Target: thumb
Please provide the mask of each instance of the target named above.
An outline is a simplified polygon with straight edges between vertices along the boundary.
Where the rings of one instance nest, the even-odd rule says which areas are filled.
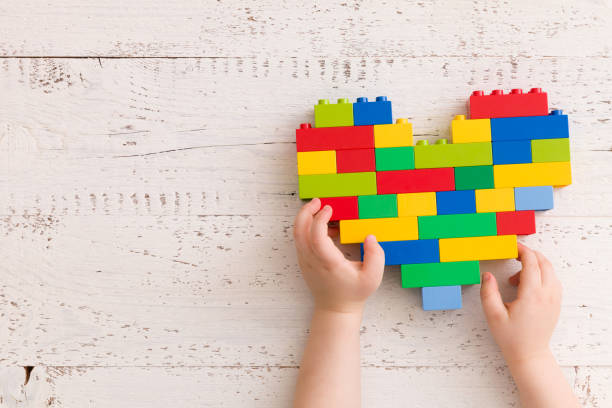
[[[502,300],[498,285],[495,277],[490,272],[484,272],[480,292],[483,309],[487,320],[490,326],[494,322],[498,322],[508,318],[508,312]]]
[[[363,247],[364,253],[363,266],[362,271],[366,274],[379,281],[382,279],[385,262],[385,255],[384,251],[373,235],[368,235],[364,241]]]

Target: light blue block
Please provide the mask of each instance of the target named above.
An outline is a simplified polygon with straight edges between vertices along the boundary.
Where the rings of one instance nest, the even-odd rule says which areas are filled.
[[[462,303],[461,286],[440,286],[436,287],[422,287],[422,304],[424,310],[443,310],[462,309]]]
[[[534,187],[515,187],[515,207],[516,211],[527,210],[547,210],[553,208],[553,190],[552,186],[538,186]]]

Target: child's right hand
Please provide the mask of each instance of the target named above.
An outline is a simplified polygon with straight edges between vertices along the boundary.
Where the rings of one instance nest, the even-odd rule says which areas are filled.
[[[518,287],[517,299],[512,302],[504,304],[501,297],[495,276],[488,272],[484,273],[481,289],[481,298],[484,311],[493,336],[500,348],[508,365],[518,364],[524,361],[535,359],[550,354],[549,342],[559,317],[562,289],[561,284],[555,275],[552,265],[541,253],[534,251],[523,245],[518,245],[519,260],[522,264],[522,270],[509,279],[510,283]]]

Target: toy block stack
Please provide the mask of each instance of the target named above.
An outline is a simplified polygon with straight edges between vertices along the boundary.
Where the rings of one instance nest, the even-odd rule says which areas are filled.
[[[426,140],[413,144],[412,126],[405,118],[393,122],[391,102],[382,95],[374,101],[359,97],[352,105],[347,99],[339,99],[335,105],[321,99],[315,107],[315,127],[303,123],[296,131],[299,194],[301,199],[318,198],[333,209],[332,220],[339,220],[341,244],[362,243],[367,235],[374,234],[384,250],[387,265],[401,265],[402,287],[407,288],[422,288],[423,307],[426,311],[462,308],[461,286],[480,283],[479,261],[517,258],[517,235],[535,234],[535,211],[553,209],[553,188],[570,184],[571,177],[568,117],[558,110],[548,111],[547,93],[535,88],[526,93],[517,88],[506,94],[498,89],[487,96],[481,91],[474,91],[469,100],[470,119],[458,114],[451,123],[451,142],[443,139],[429,145]]]

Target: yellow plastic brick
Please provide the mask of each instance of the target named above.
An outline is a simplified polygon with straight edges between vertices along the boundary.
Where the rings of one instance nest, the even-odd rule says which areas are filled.
[[[518,257],[517,240],[516,235],[502,235],[498,236],[471,237],[439,239],[440,257],[440,262],[449,262],[479,260],[510,259]]]
[[[495,212],[515,211],[514,188],[501,188],[499,189],[479,189],[475,190],[476,210],[477,213]]]
[[[298,152],[297,157],[298,175],[319,174],[329,174],[336,173],[336,151],[310,151],[308,152]]]
[[[491,132],[490,119],[466,119],[465,115],[456,115],[454,119],[451,123],[451,133],[452,143],[463,143],[486,142],[491,142]]]
[[[402,217],[400,218],[359,219],[355,220],[340,220],[340,242],[344,244],[353,243],[360,243],[364,241],[366,236],[372,234],[380,241],[418,240],[418,230],[417,217]]]
[[[435,192],[425,192],[423,193],[411,193],[399,194],[397,195],[398,215],[399,217],[414,216],[420,216],[437,215],[436,194]]]
[[[401,119],[397,119],[396,124],[392,124],[374,125],[375,148],[390,147],[394,147],[413,146],[413,137],[412,124],[405,119],[399,118]]]
[[[514,187],[545,186],[547,185],[558,186],[565,186],[571,184],[571,169],[570,162],[547,162],[543,163],[529,163],[501,165],[494,165],[494,180],[495,188]]]

